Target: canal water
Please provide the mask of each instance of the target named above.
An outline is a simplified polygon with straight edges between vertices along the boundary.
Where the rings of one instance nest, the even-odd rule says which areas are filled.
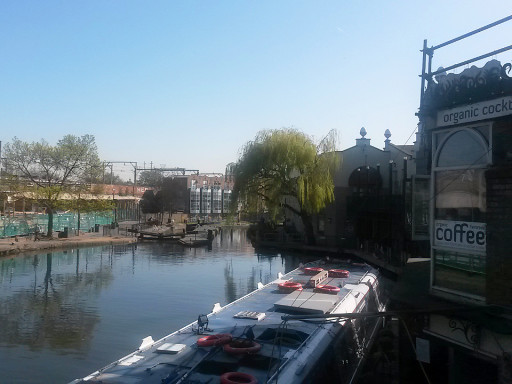
[[[137,349],[143,338],[150,335],[156,340],[196,320],[199,314],[210,313],[215,303],[226,304],[254,290],[260,281],[265,284],[277,278],[277,272],[285,273],[297,267],[301,260],[294,256],[269,252],[257,253],[251,245],[243,228],[225,229],[215,238],[211,248],[185,248],[177,244],[161,242],[145,242],[127,246],[85,248],[35,255],[26,255],[0,259],[0,383],[65,383],[84,376]]]

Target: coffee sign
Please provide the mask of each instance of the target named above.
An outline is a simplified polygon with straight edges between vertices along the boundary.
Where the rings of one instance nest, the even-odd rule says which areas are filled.
[[[463,250],[486,251],[486,224],[477,222],[452,221],[444,220],[436,220],[434,230],[434,244],[438,246],[444,246]]]

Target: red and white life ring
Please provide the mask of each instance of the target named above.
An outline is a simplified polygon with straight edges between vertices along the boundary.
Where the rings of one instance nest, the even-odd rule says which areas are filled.
[[[240,383],[249,384],[257,384],[257,379],[253,376],[249,374],[241,372],[229,372],[225,373],[220,376],[221,384],[242,384]]]
[[[213,334],[215,335],[210,335],[202,337],[197,340],[197,343],[198,347],[206,347],[223,345],[228,343],[232,341],[232,335],[230,334]]]
[[[323,271],[323,268],[319,267],[307,267],[305,268],[304,269],[304,273],[308,275],[316,275],[318,273]]]
[[[314,289],[315,292],[321,293],[336,294],[339,292],[340,292],[340,288],[335,286],[329,285],[317,285]]]
[[[368,265],[365,263],[361,263],[356,262],[352,263],[353,266],[364,267]]]
[[[351,273],[347,270],[339,269],[332,269],[328,271],[329,277],[336,278],[336,277],[340,278],[348,278],[350,274]]]
[[[302,284],[301,284],[297,282],[285,282],[283,283],[279,283],[278,286],[279,291],[285,293],[290,293],[296,290],[297,290],[301,291],[303,288]]]
[[[245,339],[243,340],[234,340],[231,342],[223,345],[223,349],[227,354],[234,355],[253,354],[258,352],[261,348],[261,344],[255,342],[255,341]]]

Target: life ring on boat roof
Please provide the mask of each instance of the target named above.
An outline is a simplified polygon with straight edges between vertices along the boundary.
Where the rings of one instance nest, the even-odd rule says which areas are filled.
[[[198,339],[197,342],[198,347],[206,347],[224,345],[232,341],[232,335],[230,334],[216,334],[212,335],[204,336]]]
[[[341,278],[348,278],[350,274],[351,273],[347,270],[339,269],[332,269],[328,271],[328,276],[330,277],[337,278],[335,277]]]
[[[314,289],[315,292],[321,293],[336,294],[339,292],[340,292],[340,288],[336,286],[328,285],[317,285]]]
[[[316,275],[318,273],[323,271],[324,269],[320,267],[307,267],[305,268],[304,269],[304,273],[308,275]]]
[[[256,341],[245,339],[240,339],[238,340],[234,340],[228,343],[223,345],[223,350],[228,354],[232,355],[236,355],[253,354],[258,352],[261,348],[261,344],[254,342]]]
[[[249,384],[257,384],[257,379],[253,376],[249,374],[241,372],[229,372],[222,374],[220,377],[221,384],[242,384],[240,383]]]
[[[296,282],[292,282],[288,281],[289,282],[279,283],[278,286],[279,292],[290,293],[296,290],[302,291],[303,287],[301,283]]]

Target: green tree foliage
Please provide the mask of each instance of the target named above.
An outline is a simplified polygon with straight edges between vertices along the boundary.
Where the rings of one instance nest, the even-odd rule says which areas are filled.
[[[138,184],[140,185],[152,187],[158,187],[161,185],[164,178],[161,171],[155,171],[152,170],[148,171],[142,171],[139,176],[138,179]]]
[[[146,190],[144,193],[140,202],[141,211],[145,214],[150,213],[157,214],[162,212],[164,207],[160,197],[155,194],[153,190]]]
[[[335,151],[336,140],[335,131],[331,131],[317,146],[310,137],[297,130],[289,128],[288,129],[261,131],[254,140],[246,144],[239,159],[234,168],[234,175],[235,183],[233,193],[233,204],[242,203],[245,210],[249,212],[265,210],[272,218],[276,218],[285,208],[293,212],[301,217],[308,243],[314,243],[314,236],[311,215],[320,212],[326,205],[334,200],[334,173],[340,161]],[[295,205],[289,200],[295,200]],[[284,198],[289,196],[295,199]]]
[[[17,183],[15,188],[25,196],[33,199],[46,208],[48,216],[48,236],[52,237],[53,227],[53,212],[60,208],[67,208],[70,204],[69,199],[77,198],[80,193],[90,192],[86,180],[98,177],[101,167],[94,136],[86,135],[79,137],[72,135],[66,135],[54,146],[43,140],[36,142],[24,142],[15,137],[12,142],[7,144],[5,149],[6,167],[9,173],[16,176]],[[103,209],[105,202],[98,199],[96,207]],[[89,202],[87,210],[92,208],[93,202]]]
[[[163,203],[163,209],[170,212],[170,213],[178,211],[185,211],[186,209],[188,197],[187,184],[187,177],[171,176],[169,177],[163,177],[161,184],[161,188],[157,195],[159,195]]]
[[[178,211],[185,211],[188,197],[187,188],[187,177],[180,177],[172,176],[170,177],[163,177],[157,185],[154,186],[158,188],[156,193],[152,190],[146,190],[140,202],[143,213],[151,213],[164,215],[162,214],[166,211],[172,213]]]
[[[128,182],[123,180],[119,175],[113,174],[111,175],[105,176],[105,183],[109,183],[115,185],[131,185]]]

